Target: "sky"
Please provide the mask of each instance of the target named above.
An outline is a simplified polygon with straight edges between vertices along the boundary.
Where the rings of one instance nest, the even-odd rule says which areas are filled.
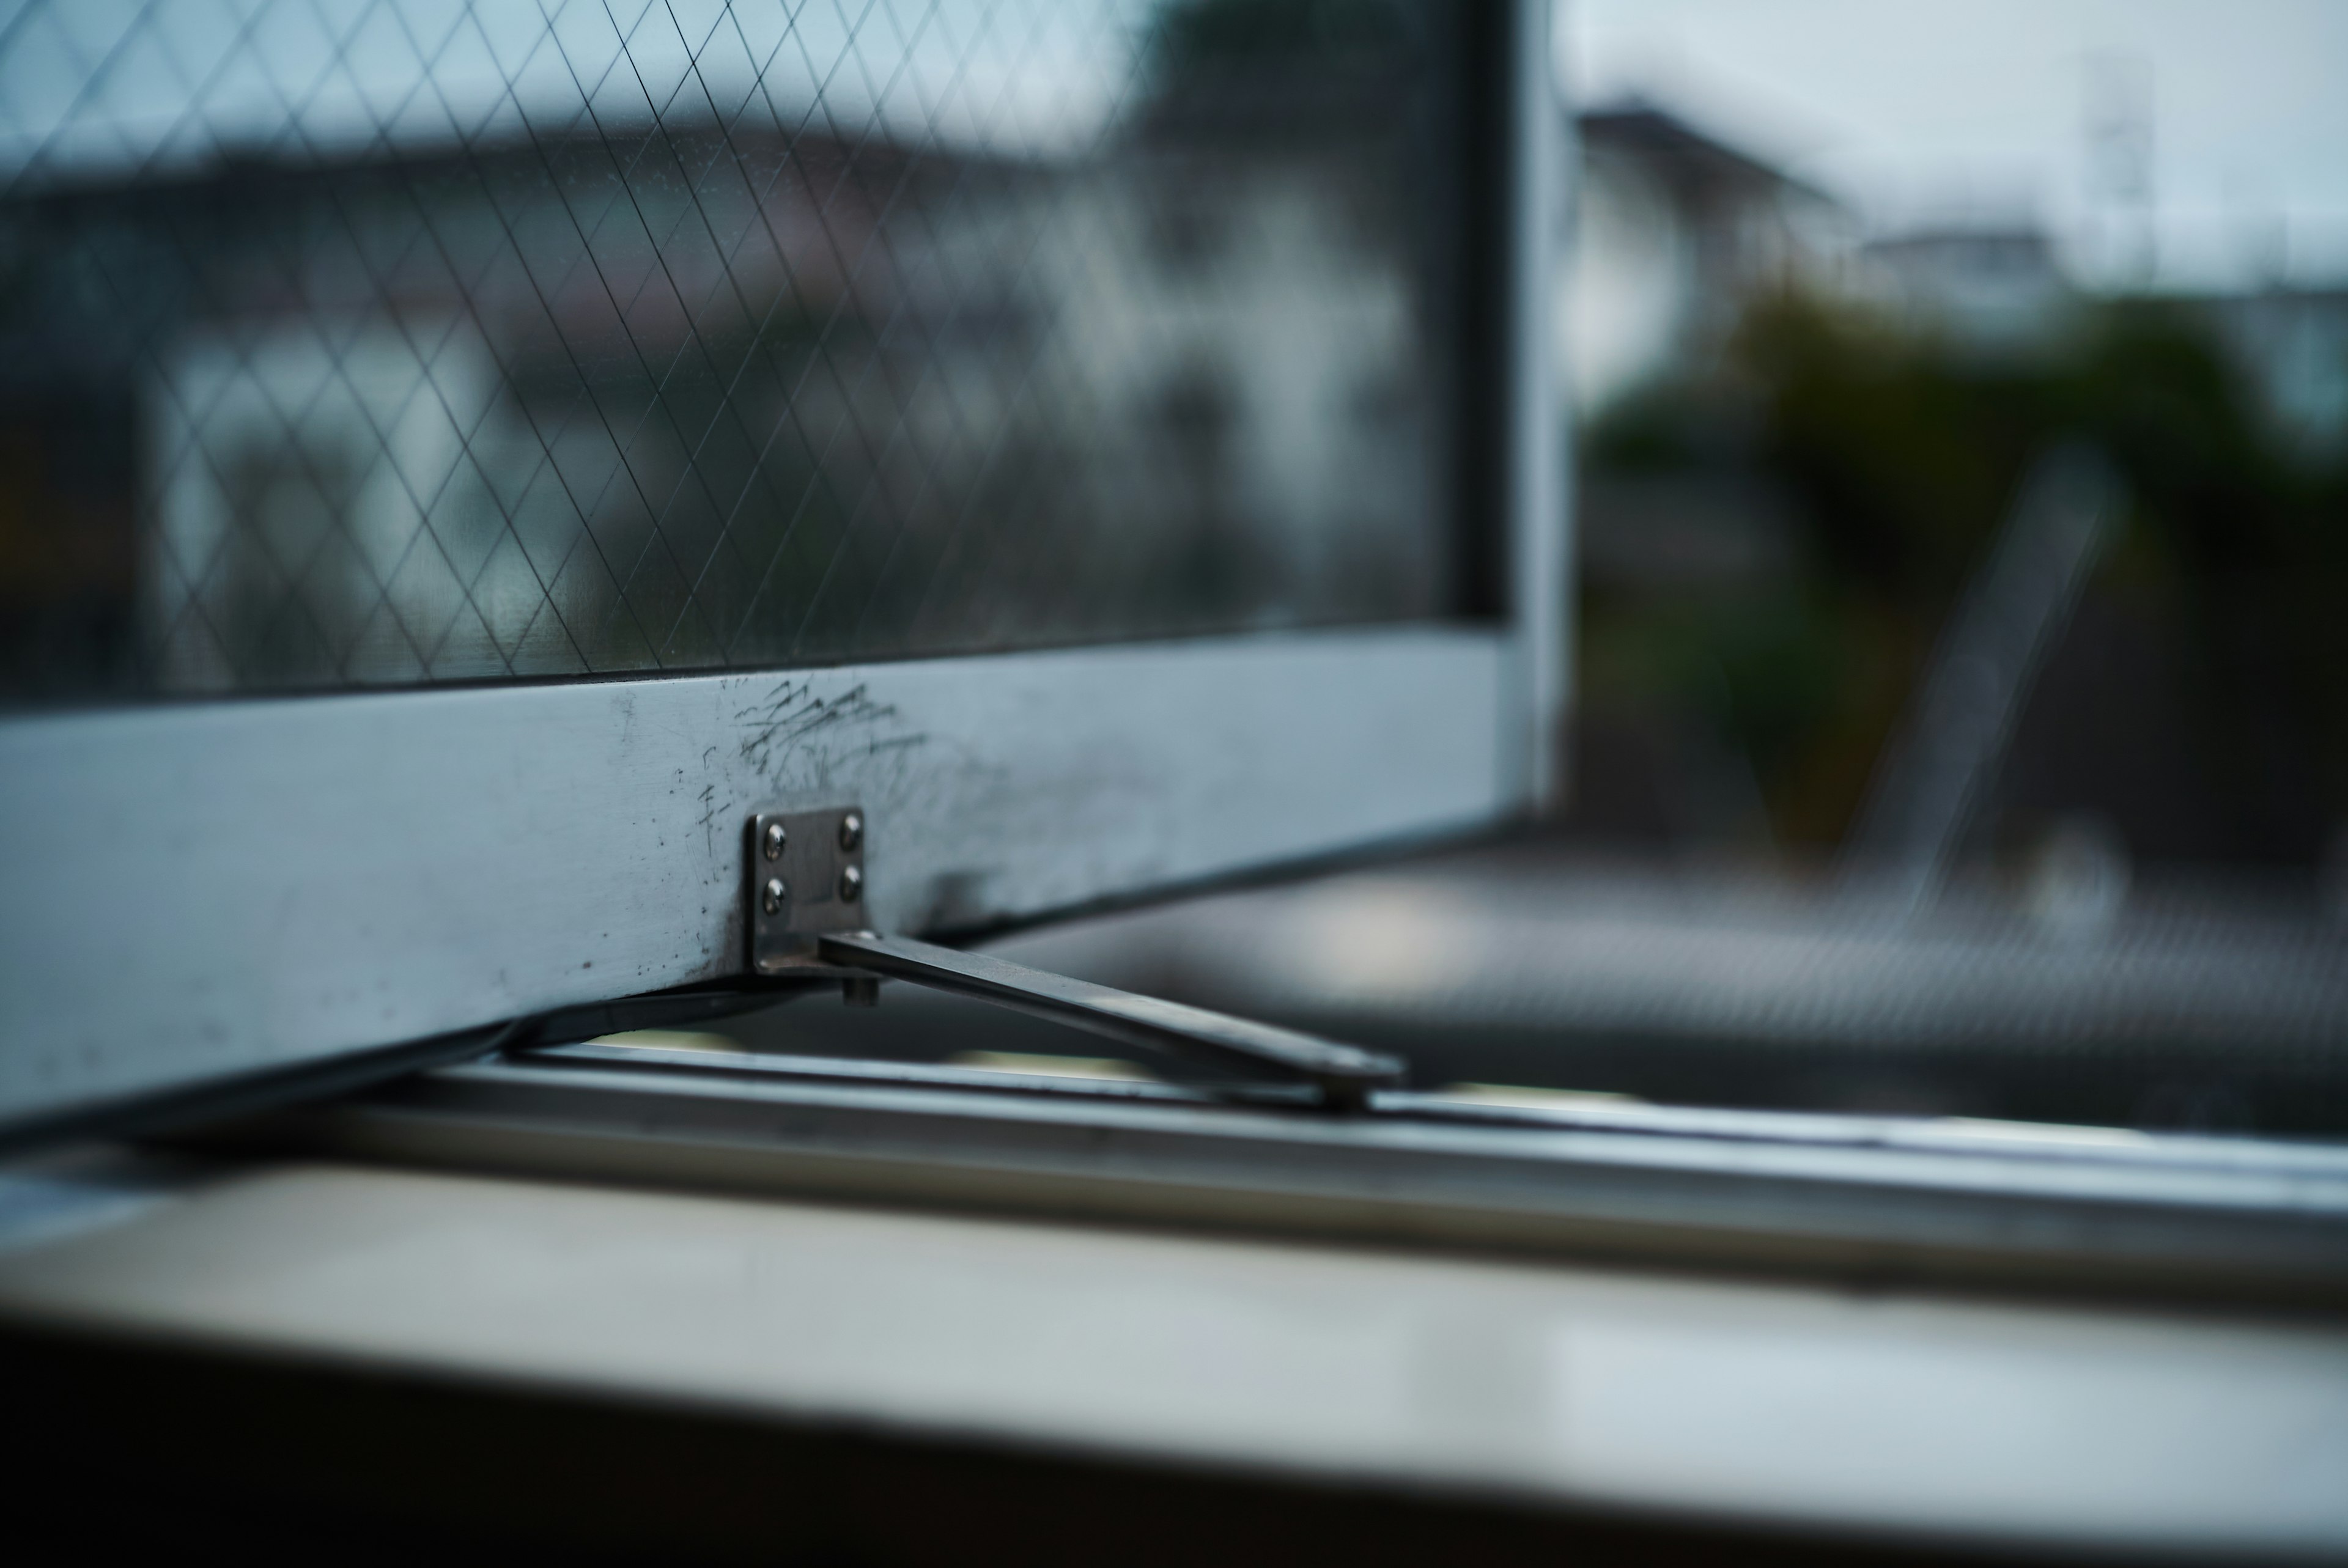
[[[1584,105],[1642,95],[1842,196],[1878,231],[1951,222],[2043,222],[2085,271],[2109,262],[2117,225],[2151,236],[2155,282],[2177,288],[2238,287],[2283,276],[2299,282],[2348,282],[2348,0],[1564,0],[1559,39],[1564,80]],[[2091,98],[2103,105],[2105,124],[2131,119],[2114,102],[2145,105],[2132,118],[2150,130],[2149,201],[2137,208],[2095,194],[2096,169],[2109,190],[2112,164],[2088,155]]]

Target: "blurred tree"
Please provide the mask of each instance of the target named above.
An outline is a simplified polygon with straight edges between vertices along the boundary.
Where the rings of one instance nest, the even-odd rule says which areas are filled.
[[[1823,845],[1845,832],[1942,621],[1985,557],[2028,463],[2065,438],[2091,440],[2110,456],[2130,486],[2131,512],[2090,593],[2153,626],[2178,676],[2156,705],[2188,740],[2205,824],[2139,853],[2205,851],[2240,860],[2311,864],[2348,804],[2348,465],[2313,458],[2281,440],[2206,327],[2187,306],[2130,300],[2084,307],[2069,331],[2027,355],[1984,356],[1956,341],[1857,306],[1781,293],[1750,307],[1725,360],[1711,374],[1624,402],[1585,433],[1585,470],[1592,477],[1737,472],[1783,497],[1793,524],[1794,570],[1725,589],[1592,591],[1585,629],[1587,685],[1592,701],[1663,702],[1702,717],[1750,762],[1780,840]],[[2095,794],[2095,780],[2040,778],[2036,788]],[[2150,681],[2154,671],[2114,669],[2103,683]]]

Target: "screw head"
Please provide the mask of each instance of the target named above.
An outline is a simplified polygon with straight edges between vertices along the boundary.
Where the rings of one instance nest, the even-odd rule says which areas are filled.
[[[762,836],[763,852],[766,858],[771,861],[780,857],[787,845],[787,833],[784,825],[778,821],[767,824]]]
[[[768,916],[779,915],[788,900],[788,893],[785,883],[780,877],[767,879],[763,889],[763,908]]]
[[[864,828],[864,823],[860,812],[850,811],[842,817],[839,825],[839,841],[841,850],[852,852],[860,846]]]
[[[863,882],[862,874],[858,866],[849,866],[840,872],[839,882],[839,894],[842,902],[854,903],[860,899]]]

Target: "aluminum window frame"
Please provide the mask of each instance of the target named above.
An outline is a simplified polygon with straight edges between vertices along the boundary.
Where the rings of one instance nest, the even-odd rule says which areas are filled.
[[[1497,477],[1480,487],[1501,559],[1491,620],[712,675],[173,704],[0,720],[0,1139],[36,1136],[204,1086],[324,1064],[548,1009],[741,973],[739,826],[753,811],[860,804],[871,816],[870,908],[882,927],[913,933],[970,930],[1385,843],[1468,830],[1537,810],[1550,797],[1566,627],[1563,445],[1547,319],[1558,237],[1553,190],[1565,113],[1551,65],[1549,0],[1504,0],[1475,61],[1486,112],[1464,148],[1498,175],[1470,221],[1489,237],[1494,266],[1460,285],[1483,293],[1466,361],[1488,425],[1463,461]]]

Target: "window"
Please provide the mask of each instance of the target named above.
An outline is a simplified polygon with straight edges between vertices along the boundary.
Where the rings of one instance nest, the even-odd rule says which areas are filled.
[[[1787,170],[1650,98],[1587,111],[1582,248],[1559,258],[1550,208],[1567,192],[1540,5],[1454,18],[1434,7],[1176,0],[1004,13],[953,7],[851,27],[735,9],[499,23],[387,4],[332,14],[319,31],[166,40],[142,15],[30,7],[8,45],[26,93],[9,200],[26,459],[13,515],[43,553],[13,591],[36,610],[0,745],[11,796],[0,1104],[23,1132],[207,1109],[498,1052],[272,1122],[268,1135],[429,1158],[996,1191],[1006,1200],[1194,1218],[1202,1184],[1253,1194],[1225,1216],[1433,1237],[2108,1281],[2301,1297],[2336,1289],[2330,1151],[2147,1132],[2336,1132],[2343,1000],[2332,928],[2216,897],[2144,905],[2111,819],[2044,806],[2069,734],[2054,703],[2128,641],[2064,652],[2172,516],[2157,456],[2190,443],[2067,416],[2103,406],[2075,355],[2120,354],[2122,386],[2219,385],[2203,348],[2241,301],[2176,309],[2124,272],[2083,300],[2042,235],[1870,234],[1828,178]],[[1581,689],[1569,816],[1550,835],[1025,938],[964,966],[884,950],[1343,854],[1494,829],[1548,798],[1564,501],[1547,304],[1577,323],[1640,292],[1583,385]],[[810,935],[822,983],[904,974],[1114,1026],[1111,1048],[1016,1030],[900,993],[878,1016],[790,1002],[747,972],[757,923],[834,895],[882,936]],[[1001,976],[1003,956],[1393,1053],[1407,1082],[1314,1068],[1316,1046]],[[853,866],[759,868],[753,818],[855,810]],[[2282,487],[2266,546],[2320,552],[2320,489]],[[1221,239],[1171,272],[1154,258],[1185,206],[1211,207]],[[2263,616],[2209,601],[2230,637]]]
[[[1497,119],[1510,18],[1378,0],[876,5],[849,15],[723,4],[540,10],[351,0],[200,19],[129,5],[26,5],[0,27],[0,516],[6,518],[0,770],[7,793],[0,1114],[25,1126],[215,1081],[452,1037],[520,1014],[736,976],[746,964],[742,831],[756,811],[857,805],[870,822],[869,913],[886,930],[951,932],[1503,816],[1536,797],[1555,627],[1540,382],[1471,425],[1430,392],[1369,430],[1347,408],[1365,376],[1428,389],[1500,382],[1539,291],[1474,259],[1506,254],[1523,205],[1498,186],[1463,210],[1457,169],[1516,168],[1519,141],[1555,134],[1545,99]],[[1151,260],[1165,213],[1214,202],[1234,241],[1176,280]]]

